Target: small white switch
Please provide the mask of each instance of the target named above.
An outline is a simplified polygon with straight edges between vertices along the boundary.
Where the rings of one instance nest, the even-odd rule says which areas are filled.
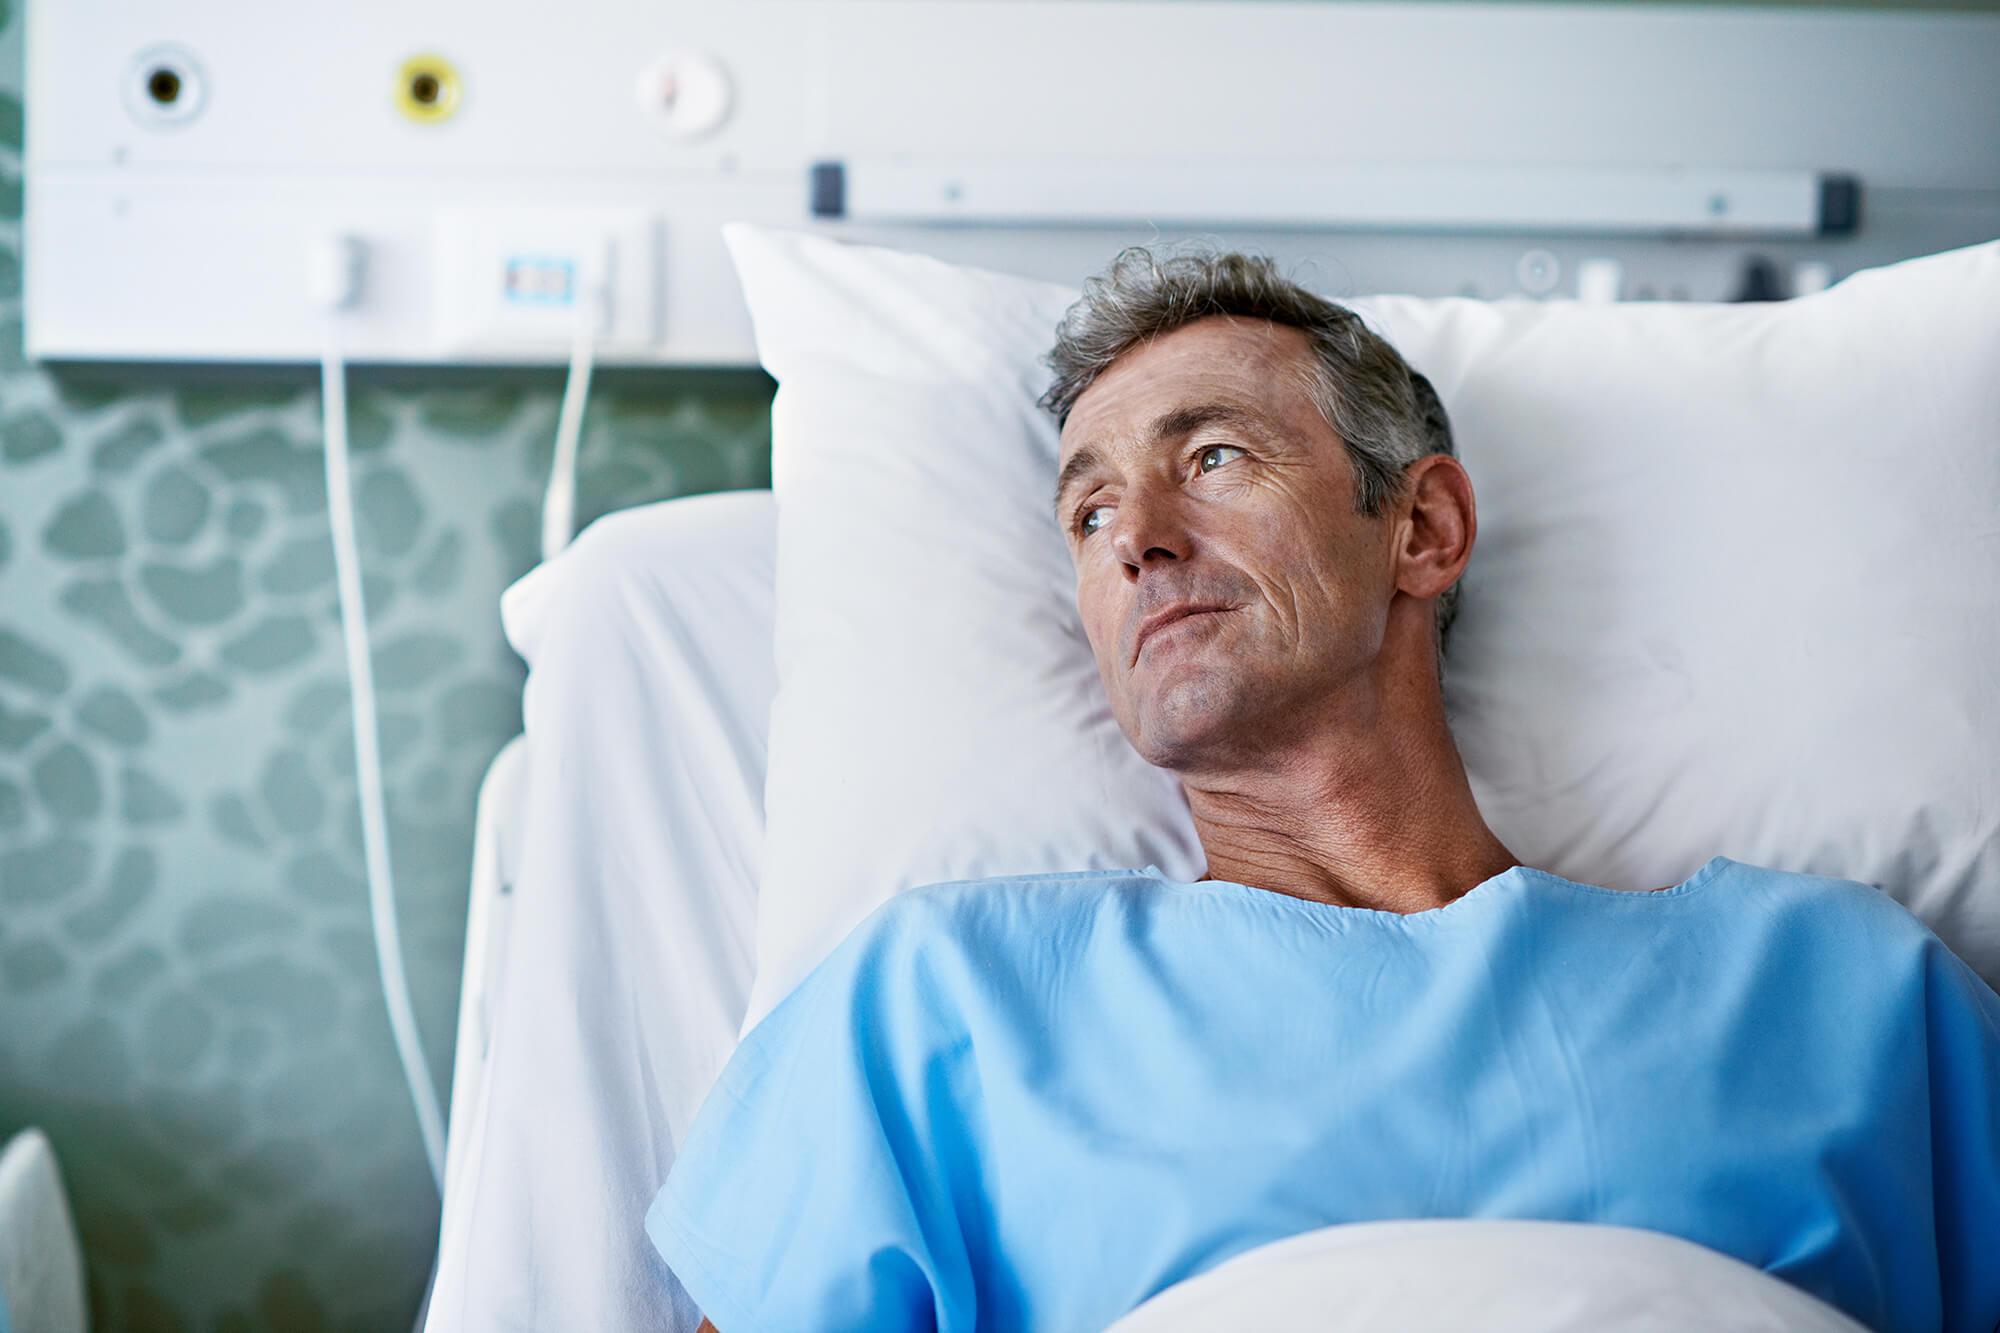
[[[1580,261],[1577,271],[1577,300],[1589,304],[1613,304],[1621,298],[1624,274],[1623,266],[1618,260],[1609,258],[1591,258]]]

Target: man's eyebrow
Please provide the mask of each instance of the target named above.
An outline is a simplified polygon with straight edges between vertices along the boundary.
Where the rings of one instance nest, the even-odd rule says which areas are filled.
[[[1266,428],[1266,419],[1256,411],[1232,403],[1216,402],[1178,408],[1156,419],[1149,433],[1154,441],[1182,438],[1210,425],[1229,425],[1260,431]]]
[[[1064,496],[1079,479],[1099,467],[1101,463],[1101,456],[1097,450],[1089,445],[1080,448],[1066,461],[1061,469],[1055,486],[1053,503],[1059,518]]]

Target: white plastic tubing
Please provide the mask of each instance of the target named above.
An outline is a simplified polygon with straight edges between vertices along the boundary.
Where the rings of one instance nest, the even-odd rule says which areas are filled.
[[[445,1161],[445,1135],[438,1094],[425,1059],[403,965],[388,837],[371,661],[350,483],[345,385],[337,311],[352,301],[359,279],[361,248],[352,237],[333,237],[321,243],[310,257],[309,278],[313,299],[327,314],[322,369],[325,461],[329,511],[341,620],[349,677],[362,835],[372,923],[382,989],[395,1045],[414,1104],[430,1171],[441,1194]]]
[[[578,312],[567,379],[559,415],[555,447],[542,512],[541,555],[544,561],[552,559],[566,547],[574,533],[577,455],[594,358],[594,338],[604,312],[604,290],[594,282],[586,287]]]
[[[328,505],[342,627],[349,677],[363,846],[375,946],[386,1009],[402,1069],[411,1094],[432,1176],[441,1194],[447,1153],[440,1100],[424,1055],[403,964],[389,844],[372,671],[350,483],[344,365],[339,338],[338,311],[352,303],[359,287],[363,250],[356,238],[332,235],[316,244],[307,260],[310,298],[326,314],[326,332],[321,364]],[[542,519],[542,557],[550,560],[570,543],[574,526],[576,461],[594,357],[594,338],[603,314],[604,292],[593,283],[580,306]]]

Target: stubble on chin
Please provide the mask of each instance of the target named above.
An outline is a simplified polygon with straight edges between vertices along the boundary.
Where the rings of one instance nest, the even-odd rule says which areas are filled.
[[[1127,734],[1142,757],[1155,766],[1179,773],[1203,766],[1239,739],[1244,707],[1244,683],[1230,670],[1207,667],[1195,670],[1180,669],[1169,679],[1155,683],[1130,682],[1145,693],[1133,701],[1135,726],[1127,727]]]

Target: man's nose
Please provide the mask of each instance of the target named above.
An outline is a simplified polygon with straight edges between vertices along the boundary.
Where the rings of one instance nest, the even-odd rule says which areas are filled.
[[[1129,490],[1120,500],[1113,526],[1113,550],[1130,576],[1136,578],[1146,565],[1164,561],[1185,559],[1191,552],[1190,534],[1179,504],[1173,495],[1147,490]]]

